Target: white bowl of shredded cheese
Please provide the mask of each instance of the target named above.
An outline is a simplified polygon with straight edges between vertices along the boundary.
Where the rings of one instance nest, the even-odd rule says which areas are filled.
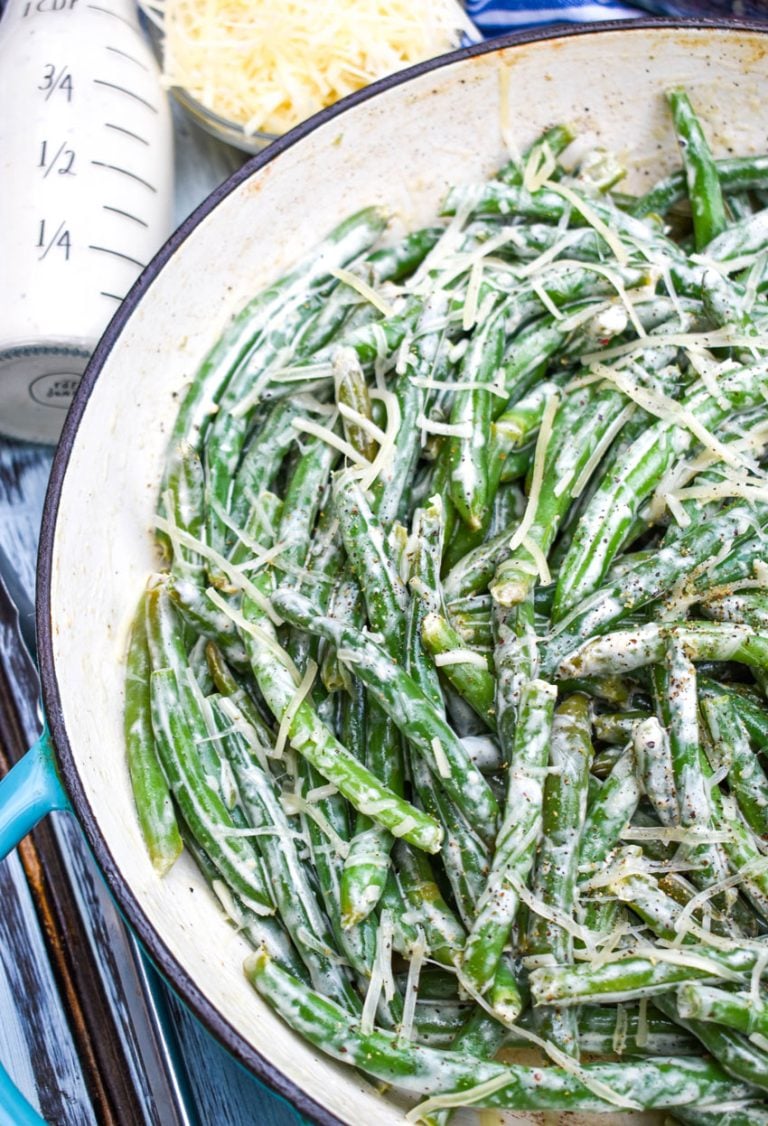
[[[219,138],[246,151],[255,152],[317,112],[382,77],[480,38],[458,0],[148,0],[142,5],[146,16],[162,35],[163,81],[198,124]]]

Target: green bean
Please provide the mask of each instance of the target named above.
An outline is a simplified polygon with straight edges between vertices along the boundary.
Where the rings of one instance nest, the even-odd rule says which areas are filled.
[[[451,658],[438,661],[440,669],[459,694],[463,697],[492,730],[495,726],[495,682],[488,668],[488,662],[481,655],[465,650],[461,636],[444,618],[435,613],[429,613],[424,617],[421,629],[421,636],[428,651],[436,658],[446,654]]]
[[[394,655],[402,644],[405,632],[405,611],[408,596],[406,588],[387,552],[381,525],[372,511],[360,487],[339,474],[334,484],[334,501],[344,544],[364,598],[371,628],[383,636],[386,647]]]
[[[683,1018],[678,1009],[676,995],[672,993],[654,997],[654,1004],[666,1015],[698,1038],[709,1053],[730,1076],[763,1090],[768,1089],[768,1056],[765,1051],[740,1034],[728,1028],[703,1021]]]
[[[648,718],[648,713],[637,710],[630,710],[626,712],[594,712],[592,719],[594,738],[599,741],[624,747],[632,737],[637,724]]]
[[[151,667],[147,640],[145,598],[141,598],[133,621],[126,660],[126,686],[123,718],[127,760],[139,824],[153,867],[160,876],[166,875],[184,848],[175,815],[169,789],[158,758],[152,725],[150,680]]]
[[[548,762],[551,726],[554,707],[555,689],[545,682],[533,680],[523,687],[514,745],[511,751],[506,800],[493,858],[486,885],[478,903],[476,917],[468,937],[461,963],[461,978],[473,992],[483,994],[491,988],[520,903],[520,886],[525,884],[533,865],[542,822],[543,778]]]
[[[368,256],[367,263],[374,284],[379,284],[385,281],[399,282],[405,280],[422,262],[442,234],[442,228],[435,226],[429,226],[408,233],[392,245],[377,249]]]
[[[717,176],[723,191],[730,193],[762,187],[768,184],[768,156],[758,155],[747,157],[732,157],[716,160],[715,165]],[[676,203],[684,199],[687,191],[685,172],[677,171],[660,181],[644,195],[632,203],[629,208],[631,214],[640,217],[653,213],[664,214]]]
[[[580,857],[579,838],[586,811],[588,777],[593,751],[587,698],[576,693],[559,704],[553,717],[549,760],[551,769],[544,782],[542,822],[542,839],[538,850],[532,885],[532,895],[566,918],[572,918],[575,904],[577,867]],[[527,955],[548,955],[559,965],[573,962],[573,934],[551,918],[537,915],[535,902],[529,916],[525,948]],[[572,1056],[579,1057],[578,1022],[574,1011],[555,1006],[534,1010],[534,1025],[538,1033]]]
[[[458,392],[454,398],[450,424],[454,431],[448,442],[447,449],[452,500],[462,518],[471,530],[480,528],[490,502],[488,451],[490,426],[492,417],[492,393],[488,388],[496,376],[502,358],[505,335],[502,306],[480,329],[473,333],[463,361],[461,380],[476,384],[471,390]]]
[[[348,855],[345,860],[340,889],[342,924],[346,929],[356,926],[375,908],[383,892],[390,864],[390,854],[393,838],[389,832],[366,817],[358,816]],[[392,753],[393,731],[389,719],[378,709],[369,708],[363,687],[355,681],[351,694],[344,702],[347,718],[345,726],[345,744],[379,779],[401,797],[403,792],[402,764],[398,752]]]
[[[456,1092],[455,1105],[485,1106],[523,1110],[563,1109],[602,1112],[612,1105],[643,1108],[674,1107],[677,1103],[715,1106],[724,1099],[747,1100],[754,1088],[732,1080],[714,1063],[689,1057],[652,1061],[637,1059],[630,1068],[608,1063],[584,1064],[577,1075],[559,1068],[534,1068],[483,1061],[473,1056],[413,1046],[382,1030],[364,1032],[339,1006],[307,988],[278,967],[263,950],[247,958],[244,973],[271,1006],[302,1036],[335,1058],[360,1067],[374,1077],[421,1095]]]
[[[702,709],[714,743],[715,759],[712,764],[713,769],[726,768],[729,790],[736,800],[747,824],[758,837],[764,839],[768,836],[768,778],[750,744],[747,730],[739,715],[738,707],[731,696],[705,698],[702,703]]]
[[[744,260],[763,252],[768,244],[768,212],[763,210],[746,217],[732,224],[709,242],[706,249],[708,254],[716,261],[729,262]]]
[[[585,1005],[578,1010],[578,1030],[582,1050],[593,1055],[626,1057],[645,1056],[682,1056],[699,1054],[700,1049],[694,1038],[686,1035],[677,1025],[648,1005],[644,1013],[638,1005],[618,1005],[615,1010],[603,1006]],[[504,1040],[505,1046],[525,1046],[524,1036],[516,1038],[514,1029],[509,1029]],[[529,1020],[524,1016],[520,1021],[527,1026]]]
[[[349,348],[338,348],[334,356],[333,363],[336,402],[340,408],[347,407],[354,415],[343,413],[343,422],[345,437],[349,444],[370,461],[375,457],[376,445],[370,433],[361,422],[356,420],[355,414],[362,420],[371,421],[371,402],[368,386],[362,367],[354,350]]]
[[[443,212],[448,215],[454,214],[467,200],[471,200],[473,217],[513,214],[527,218],[557,223],[568,213],[574,228],[589,224],[583,213],[586,208],[609,228],[648,243],[653,233],[654,242],[661,238],[646,224],[619,210],[610,200],[586,199],[584,194],[569,191],[567,196],[552,183],[530,192],[521,184],[504,184],[492,180],[480,185],[472,184],[454,188],[449,192],[443,206]]]
[[[172,668],[154,670],[150,677],[153,730],[159,757],[175,801],[192,833],[246,905],[257,914],[271,914],[274,908],[258,854],[249,840],[241,835],[219,793],[212,788],[195,749],[190,725],[178,702],[182,693],[177,674]]]
[[[640,796],[640,789],[637,779],[637,765],[634,749],[631,744],[625,747],[606,779],[595,801],[589,804],[581,826],[578,853],[578,870],[581,874],[596,871],[619,841],[622,832],[629,824],[636,810]]]
[[[342,623],[318,614],[310,601],[290,590],[282,589],[272,599],[274,607],[293,624],[325,638],[336,646],[341,660],[365,683],[370,693],[424,758],[445,789],[483,839],[494,839],[498,808],[495,798],[479,772],[472,767],[458,737],[411,677],[391,659],[387,653],[368,637]]]
[[[465,936],[464,929],[443,898],[436,882],[428,858],[398,841],[393,850],[395,871],[410,924],[422,930],[430,956],[442,966],[454,966],[459,958]]]
[[[757,629],[768,629],[768,599],[763,592],[746,592],[736,594],[720,594],[702,601],[700,608],[705,617],[720,621],[743,623],[750,625]]]
[[[359,1000],[341,970],[326,923],[305,870],[300,861],[295,841],[272,780],[251,752],[244,734],[232,727],[232,718],[223,705],[214,701],[212,707],[218,746],[233,770],[241,800],[254,832],[254,837],[271,877],[271,888],[279,915],[308,970],[314,987],[353,1011],[359,1011]]]
[[[679,643],[692,661],[733,661],[764,669],[768,663],[768,636],[741,625],[690,620],[686,622],[662,624],[651,622],[632,630],[617,631],[587,641],[570,654],[559,666],[559,674],[566,677],[572,675],[602,675],[609,671],[625,672],[639,669],[662,660],[668,642]]]
[[[682,644],[672,639],[667,646],[665,664],[656,670],[657,707],[669,735],[669,747],[674,785],[678,803],[677,823],[684,827],[694,826],[701,831],[713,828],[713,808],[714,792],[709,789],[705,780],[704,761],[699,735],[696,671]],[[693,874],[698,886],[707,886],[727,878],[728,870],[723,852],[715,843],[691,847],[685,846],[683,855],[700,869]],[[734,899],[733,892],[726,892],[726,898]]]
[[[512,158],[497,172],[496,178],[508,184],[522,183],[527,165],[534,166],[544,158],[555,158],[561,154],[575,138],[574,131],[569,125],[563,123],[547,128],[518,158]]]
[[[419,685],[424,693],[438,709],[445,708],[438,674],[433,662],[429,661],[425,652],[424,623],[430,615],[438,612],[442,604],[442,591],[440,581],[440,567],[443,554],[445,525],[443,504],[439,495],[435,495],[422,507],[415,511],[412,524],[413,556],[408,584],[411,597],[408,609],[405,644],[406,670]]]
[[[679,987],[676,1000],[678,1013],[683,1019],[720,1024],[749,1036],[755,1033],[768,1037],[768,1004],[763,996],[745,992],[732,992],[699,983],[692,982]]]
[[[758,950],[748,949],[721,950],[706,946],[691,945],[680,951],[650,947],[646,953],[621,952],[597,965],[578,963],[572,966],[546,966],[534,969],[529,977],[533,1004],[577,1005],[590,1000],[601,1003],[629,1001],[666,993],[674,986],[686,981],[712,978],[732,982],[740,982],[747,979],[761,956]]]
[[[337,450],[318,438],[308,440],[304,455],[297,464],[286,488],[280,522],[277,531],[277,541],[282,545],[277,565],[284,570],[303,567],[309,548],[315,517],[321,507],[325,487],[338,455]]]
[[[675,773],[668,734],[656,717],[648,717],[635,728],[633,739],[637,760],[639,776],[642,780],[643,788],[661,824],[669,827],[679,824],[681,802],[678,796],[675,780]]]
[[[243,606],[244,619],[254,632],[244,629],[245,641],[255,679],[272,713],[279,722],[289,719],[287,740],[315,769],[336,786],[359,812],[366,814],[396,836],[402,836],[418,847],[434,852],[439,848],[442,832],[436,823],[379,781],[341,744],[322,721],[306,698],[296,708],[295,701],[297,682],[291,670],[289,656],[278,646],[271,624],[262,610],[246,599]]]
[[[274,404],[258,431],[258,439],[252,440],[245,450],[233,483],[230,507],[234,525],[241,525],[245,523],[254,504],[259,502],[263,493],[271,488],[285,456],[298,434],[291,423],[299,415],[296,405],[287,401]]]
[[[707,677],[699,676],[698,684],[700,697],[704,699],[725,696],[730,700],[735,711],[750,737],[761,751],[768,749],[768,710],[763,707],[760,701],[737,685],[724,685]]]
[[[677,87],[667,94],[682,155],[692,215],[696,247],[700,251],[724,230],[726,219],[721,187],[716,166],[701,126],[685,91]]]

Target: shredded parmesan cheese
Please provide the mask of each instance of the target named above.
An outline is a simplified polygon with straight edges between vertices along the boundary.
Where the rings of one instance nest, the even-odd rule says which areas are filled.
[[[181,87],[217,116],[241,125],[246,133],[281,134],[314,113],[387,74],[457,47],[463,34],[476,39],[478,35],[457,0],[437,0],[416,4],[408,0],[335,0],[319,9],[315,0],[144,0],[146,12],[164,29],[163,80],[168,87]]]
[[[233,585],[241,590],[275,621],[274,611],[262,592],[222,555],[214,549],[159,515],[155,515],[154,521],[157,528],[167,534],[175,546],[178,543],[190,548],[213,563],[230,581]],[[254,568],[260,563],[254,558],[253,562]]]
[[[575,192],[564,184],[550,180],[547,180],[541,185],[554,193],[559,195],[572,205],[604,240],[612,251],[618,262],[622,265],[626,265],[628,258],[627,249],[616,235],[587,203],[583,196]]]
[[[469,649],[456,649],[449,652],[435,654],[433,658],[434,664],[438,667],[442,667],[463,664],[472,664],[487,670],[488,664],[486,658],[476,651]]]
[[[435,759],[438,771],[441,777],[445,778],[450,777],[451,773],[450,766],[444,750],[439,738],[436,737],[432,739],[431,744]]]
[[[336,434],[330,429],[305,418],[294,418],[291,423],[292,427],[298,431],[306,433],[318,438],[335,448],[356,465],[367,468],[370,463],[352,445]]]
[[[390,910],[384,909],[381,913],[377,938],[376,950],[371,970],[371,976],[360,1020],[360,1033],[367,1036],[373,1031],[377,1009],[383,991],[386,999],[391,1000],[395,987],[391,967],[392,943],[394,931],[394,926]]]
[[[535,192],[545,185],[557,167],[557,161],[549,145],[546,143],[534,146],[524,168],[523,181],[523,186],[527,192]]]
[[[418,998],[418,990],[421,971],[426,960],[427,948],[422,930],[417,927],[417,937],[411,948],[409,965],[405,988],[405,993],[402,1018],[399,1029],[399,1037],[409,1041],[412,1037],[415,1009]]]
[[[690,410],[671,398],[647,387],[641,387],[627,372],[596,363],[594,367],[594,371],[613,383],[625,394],[649,413],[668,423],[675,422],[688,431],[720,460],[737,467],[743,465],[743,460],[732,447],[721,442]]]
[[[360,484],[364,491],[370,489],[381,473],[389,471],[393,463],[396,441],[401,423],[401,415],[399,403],[396,395],[392,392],[385,389],[370,392],[371,399],[383,402],[387,413],[387,421],[383,439],[372,463],[365,462],[366,467],[360,478]]]
[[[304,700],[310,691],[314,682],[318,667],[316,663],[310,659],[307,663],[306,671],[294,695],[284,713],[279,727],[274,750],[270,752],[270,757],[277,758],[282,758],[287,738],[294,718]]]
[[[422,413],[417,417],[416,424],[417,426],[428,433],[440,436],[457,437],[463,439],[469,439],[472,435],[472,424],[469,420],[454,424],[441,422],[428,418]]]
[[[343,840],[317,806],[294,792],[285,792],[281,798],[282,806],[287,816],[304,815],[313,821],[328,839],[337,855],[345,860],[349,852],[349,843]]]
[[[391,317],[394,311],[387,301],[367,283],[351,271],[341,267],[337,267],[330,270],[330,274],[355,291],[365,300],[375,307],[384,317]]]
[[[546,556],[538,543],[532,537],[527,536],[522,540],[522,544],[532,557],[536,566],[537,572],[541,582],[544,585],[548,585],[552,580]]]
[[[519,526],[511,540],[509,546],[510,553],[516,549],[526,538],[537,511],[539,495],[543,478],[546,454],[551,436],[555,414],[559,405],[559,396],[555,393],[548,398],[542,419],[535,449],[531,485],[526,510]]]

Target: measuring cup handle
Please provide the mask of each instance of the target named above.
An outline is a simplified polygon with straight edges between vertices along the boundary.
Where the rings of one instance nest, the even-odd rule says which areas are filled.
[[[38,740],[23,757],[0,782],[0,859],[5,857],[46,814],[55,810],[66,810],[70,806],[56,769],[53,750],[47,728]],[[5,1068],[0,1063],[0,1126],[45,1126],[44,1120],[19,1092]]]

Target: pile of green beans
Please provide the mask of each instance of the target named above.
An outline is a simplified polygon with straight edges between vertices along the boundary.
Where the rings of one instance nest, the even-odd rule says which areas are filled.
[[[715,159],[685,91],[666,95],[682,167],[641,198],[620,194],[610,160],[568,161],[571,130],[558,125],[487,182],[454,187],[433,225],[394,239],[377,208],[355,213],[233,319],[187,389],[173,432],[155,520],[163,561],[141,595],[127,657],[125,736],[138,816],[154,868],[163,876],[186,846],[231,922],[253,946],[244,973],[261,996],[302,1036],[328,1054],[414,1097],[413,1120],[442,1125],[459,1105],[529,1110],[663,1109],[682,1123],[768,1123],[768,649],[768,157]],[[517,1049],[541,1053],[537,1067],[515,1062]]]

